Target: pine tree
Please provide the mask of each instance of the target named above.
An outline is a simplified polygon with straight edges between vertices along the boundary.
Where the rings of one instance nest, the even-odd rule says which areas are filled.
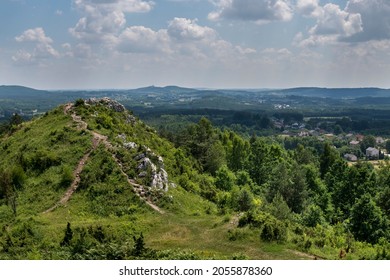
[[[135,242],[133,250],[133,255],[137,257],[138,257],[142,256],[145,250],[146,250],[144,240],[144,239],[142,232],[138,238],[134,236],[133,237],[134,242]]]
[[[73,231],[72,231],[70,222],[68,222],[67,225],[65,232],[64,238],[63,239],[61,243],[59,244],[62,246],[68,246],[70,243],[73,237]]]

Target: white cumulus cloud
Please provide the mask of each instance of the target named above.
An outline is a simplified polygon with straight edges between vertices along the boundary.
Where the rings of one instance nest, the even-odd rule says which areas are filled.
[[[298,0],[296,6],[296,10],[305,16],[310,17],[316,17],[321,15],[323,11],[319,4],[319,0]]]
[[[390,1],[386,0],[349,0],[345,10],[350,13],[355,13],[360,15],[362,19],[363,27],[363,31],[354,35],[350,38],[348,38],[348,41],[363,42],[365,41],[390,39]]]
[[[78,39],[91,43],[105,43],[109,45],[114,44],[115,37],[126,27],[126,20],[125,13],[137,13],[148,12],[153,8],[154,2],[150,1],[134,0],[74,0],[74,5],[83,15],[74,27],[69,29],[69,32]]]
[[[142,12],[148,12],[152,9],[154,5],[154,1],[132,0],[74,0],[74,4],[75,4],[77,8],[82,9],[88,13],[93,13],[98,11],[100,12],[105,11],[103,12],[109,13],[115,11],[122,11],[127,13]]]
[[[118,44],[117,48],[120,52],[127,53],[133,53],[156,52],[169,52],[169,38],[167,33],[164,29],[156,31],[146,27],[142,26],[132,26],[126,28],[120,35],[118,39]]]
[[[360,13],[353,13],[345,9],[341,9],[340,6],[332,3],[328,3],[323,6],[319,6],[319,1],[315,0],[299,0],[297,3],[297,10],[305,16],[308,16],[316,19],[316,23],[309,31],[309,35],[306,39],[301,32],[298,37],[296,35],[295,42],[301,46],[313,46],[337,43],[338,42],[345,40],[356,34],[363,32],[363,21]],[[299,43],[297,39],[299,37],[302,39]]]
[[[215,30],[206,26],[201,26],[197,24],[197,19],[193,20],[184,18],[175,18],[169,23],[168,30],[168,34],[173,38],[180,40],[201,40],[205,39],[208,40],[215,39],[217,34]]]
[[[49,44],[53,43],[53,40],[49,37],[47,37],[43,29],[44,28],[39,27],[34,29],[29,29],[25,31],[19,36],[15,37],[15,40],[18,42],[37,42],[43,44]]]
[[[15,40],[20,43],[34,43],[33,49],[28,51],[23,49],[16,52],[16,53],[12,58],[15,62],[24,63],[22,62],[30,63],[35,61],[38,59],[43,59],[53,57],[59,57],[60,55],[58,51],[54,49],[53,45],[53,41],[50,37],[46,36],[45,31],[40,27],[26,30],[19,36],[15,37]]]
[[[207,17],[211,20],[219,20],[224,19],[248,21],[252,21],[260,24],[275,21],[288,21],[292,19],[293,15],[293,11],[292,6],[289,0],[214,0],[213,2],[217,9],[216,11],[210,13]]]
[[[344,10],[341,10],[339,6],[334,4],[329,3],[324,6],[321,15],[317,17],[317,23],[310,31],[310,33],[320,35],[327,35],[336,34],[344,37],[348,37],[359,32],[363,31],[361,15],[358,13],[350,13]]]
[[[155,56],[159,59],[166,59],[179,60],[184,57],[196,59],[217,59],[222,57],[253,54],[257,50],[234,45],[222,39],[215,29],[205,26],[199,24],[197,19],[180,18],[176,17],[168,22],[166,28],[159,29],[155,30],[145,26],[128,26],[113,33],[105,34],[106,41],[100,46],[110,51],[115,50],[117,55],[136,54],[146,53],[151,57]],[[93,47],[96,42],[84,40],[89,45]],[[166,57],[159,57],[164,53]],[[111,42],[108,46],[107,41]]]

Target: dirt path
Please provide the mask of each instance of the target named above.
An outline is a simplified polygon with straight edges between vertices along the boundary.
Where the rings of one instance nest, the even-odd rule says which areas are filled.
[[[94,131],[92,131],[92,149],[87,152],[82,158],[79,162],[73,174],[75,178],[72,183],[63,196],[55,205],[48,209],[42,213],[47,213],[51,212],[61,205],[65,205],[69,200],[78,187],[80,182],[80,174],[82,171],[86,162],[89,158],[92,151],[96,150],[100,143],[103,143],[108,150],[112,150],[112,144],[108,140],[107,136],[105,136]],[[127,174],[124,172],[122,163],[112,153],[112,156],[115,161],[120,169],[121,173],[126,177],[128,183],[132,186],[134,191],[137,196],[153,209],[159,213],[164,215],[164,211],[148,199],[141,194],[145,188],[144,186],[137,184],[134,180],[129,178]],[[78,130],[87,129],[87,123],[82,120],[80,116],[77,116],[75,112],[70,115],[75,123],[77,123]],[[73,107],[73,103],[69,103],[64,106],[64,113],[68,114]]]
[[[43,212],[43,213],[47,213],[52,211],[54,210],[61,205],[65,205],[69,200],[72,195],[76,190],[77,189],[80,182],[80,177],[79,175],[83,169],[84,166],[86,161],[88,160],[90,155],[92,151],[89,151],[88,153],[84,155],[82,159],[79,162],[73,174],[75,179],[73,181],[70,187],[69,187],[64,195],[55,205],[48,209]]]

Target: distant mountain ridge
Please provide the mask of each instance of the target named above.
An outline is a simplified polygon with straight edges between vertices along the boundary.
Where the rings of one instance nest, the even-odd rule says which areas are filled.
[[[295,95],[312,97],[317,96],[335,98],[345,98],[349,97],[353,98],[364,97],[390,97],[390,89],[385,89],[372,87],[364,88],[330,88],[308,87],[299,87],[297,88],[283,89],[278,92],[288,95]]]
[[[210,94],[214,93],[218,94],[222,93],[251,94],[259,94],[263,95],[274,94],[292,95],[312,97],[328,97],[332,98],[361,97],[390,97],[390,89],[386,89],[374,87],[360,88],[334,88],[312,87],[300,87],[280,89],[253,89],[249,90],[241,89],[201,89],[189,88],[172,85],[163,87],[153,86],[144,87],[132,89],[120,89],[116,90],[112,89],[86,90],[42,90],[16,85],[0,85],[0,97],[4,98],[31,97],[35,97],[44,95],[59,96],[59,94],[73,95],[81,95],[80,98],[93,93],[99,96],[105,93],[119,92],[124,94],[128,93],[149,94],[184,94],[188,93],[199,94]]]
[[[5,98],[10,97],[10,98],[15,97],[24,97],[25,95],[34,94],[49,94],[49,92],[44,90],[39,90],[27,87],[15,85],[5,86],[7,85],[1,85],[0,88],[0,96]]]
[[[134,89],[112,89],[90,90],[41,90],[15,85],[6,86],[2,85],[0,91],[0,118],[7,119],[15,113],[30,118],[37,114],[42,114],[60,105],[80,98],[85,99],[107,97],[122,102],[125,106],[138,114],[148,110],[159,108],[159,110],[178,109],[196,109],[243,110],[259,110],[270,109],[281,104],[288,104],[290,108],[300,106],[313,106],[309,104],[321,104],[322,108],[326,106],[361,106],[366,105],[371,106],[375,104],[382,105],[390,104],[390,89],[384,89],[372,87],[366,88],[336,88],[302,87],[283,89],[201,89],[189,88],[172,85],[163,87],[151,86]]]

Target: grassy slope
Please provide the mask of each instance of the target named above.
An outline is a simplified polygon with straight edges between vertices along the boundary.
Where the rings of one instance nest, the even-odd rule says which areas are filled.
[[[215,205],[194,194],[185,191],[179,187],[170,190],[167,196],[172,196],[173,200],[164,203],[166,213],[162,215],[154,211],[138,199],[134,194],[107,151],[102,146],[93,153],[83,172],[88,173],[100,168],[110,170],[105,178],[77,190],[67,205],[58,208],[54,211],[46,214],[41,213],[57,202],[64,193],[67,187],[61,185],[62,174],[66,168],[74,170],[79,160],[91,147],[91,133],[78,130],[71,117],[62,113],[64,108],[60,107],[43,117],[23,125],[18,131],[1,141],[0,152],[0,168],[12,166],[22,158],[26,161],[37,156],[41,151],[44,155],[55,157],[56,164],[41,171],[27,169],[24,189],[18,192],[17,207],[18,216],[14,219],[10,216],[8,207],[4,205],[0,207],[1,227],[11,232],[24,223],[32,223],[34,230],[34,240],[25,251],[21,250],[18,258],[34,259],[32,258],[55,259],[64,257],[56,253],[56,249],[63,238],[67,221],[74,227],[103,226],[112,234],[125,241],[132,240],[132,236],[143,232],[147,247],[160,250],[188,250],[193,251],[202,258],[230,259],[239,255],[244,255],[252,259],[296,259],[307,257],[295,253],[282,244],[261,242],[257,230],[237,229],[235,223],[235,215],[218,215]],[[132,126],[124,124],[123,116],[119,113],[112,113],[102,108],[96,109],[99,113],[110,117],[111,124],[103,128],[89,112],[80,112],[93,130],[109,136],[109,140],[115,143],[118,133],[126,133],[131,141],[144,144],[163,157],[168,171],[170,175],[175,173],[173,154],[175,150],[172,145],[156,135],[153,130],[138,122]],[[8,258],[7,253],[0,253],[0,259]],[[174,176],[169,177],[175,181]]]

